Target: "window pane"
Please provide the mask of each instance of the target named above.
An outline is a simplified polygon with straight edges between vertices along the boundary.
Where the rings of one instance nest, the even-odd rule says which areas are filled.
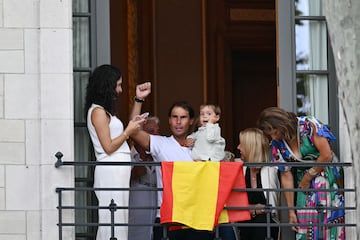
[[[89,161],[93,160],[92,148],[90,146],[90,141],[88,132],[87,128],[81,127],[75,127],[75,161],[79,162],[84,161]],[[75,186],[78,187],[93,187],[93,167],[85,166],[79,166],[75,168],[75,175],[76,179]],[[93,192],[85,191],[75,191],[75,206],[86,206],[95,205],[93,202],[95,197]],[[81,224],[93,222],[96,215],[96,210],[75,210],[75,222]],[[84,227],[76,226],[76,232],[77,240],[83,234],[90,236],[94,234],[95,230],[93,227]]]
[[[89,11],[89,0],[74,0],[72,1],[73,7],[73,13],[88,13]]]
[[[321,0],[298,0],[296,1],[295,2],[296,16],[322,16]]]
[[[296,70],[327,70],[327,45],[326,24],[324,21],[302,20],[295,26],[296,42]]]
[[[90,46],[90,22],[88,17],[74,17],[73,20],[73,50],[74,58],[73,60],[74,68],[89,68],[90,66],[90,50],[89,52]]]
[[[75,141],[74,145],[76,150],[75,153],[75,161],[80,162],[85,162],[94,160],[92,157],[93,154],[90,151],[92,150],[88,133],[87,128],[83,127],[82,128],[78,127],[76,128],[75,129]],[[75,174],[76,178],[80,177],[81,178],[85,178],[89,177],[88,166],[79,166],[75,168]]]
[[[96,206],[97,204],[96,197],[94,193],[95,192],[83,191],[76,191],[75,194],[76,202],[76,206]],[[97,210],[95,209],[91,210],[87,209],[77,209],[75,212],[75,223],[80,224],[84,224],[93,222],[97,215]],[[78,240],[82,239],[86,240],[95,239],[96,229],[96,227],[84,226],[77,226],[76,229],[76,239]],[[81,182],[77,181],[76,186],[77,187],[90,187],[89,184],[85,182]]]
[[[75,104],[74,109],[74,116],[75,122],[85,122],[84,109],[86,90],[86,88],[89,76],[89,73],[85,72],[74,72],[74,100]]]
[[[328,79],[326,75],[306,74],[297,74],[297,115],[311,115],[315,116],[323,122],[328,124],[328,110],[329,106],[328,89]]]

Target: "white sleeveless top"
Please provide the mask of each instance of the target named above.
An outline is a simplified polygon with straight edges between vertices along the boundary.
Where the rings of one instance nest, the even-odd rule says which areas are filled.
[[[95,155],[97,160],[100,160],[107,156],[108,156],[105,152],[101,145],[98,137],[96,133],[95,128],[92,123],[91,120],[91,114],[93,110],[94,109],[98,107],[104,109],[102,106],[96,104],[92,104],[88,111],[87,118],[87,127],[94,147]],[[110,135],[111,139],[113,139],[121,135],[124,130],[124,128],[122,122],[115,116],[113,116],[108,113],[106,113],[110,115],[110,122],[109,125],[110,131]],[[129,153],[130,155],[130,150],[129,146],[126,141],[113,153],[119,153],[117,152],[125,153]]]

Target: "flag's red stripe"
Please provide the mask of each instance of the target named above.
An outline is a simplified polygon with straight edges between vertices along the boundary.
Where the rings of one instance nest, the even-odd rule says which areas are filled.
[[[161,222],[164,223],[172,222],[173,201],[172,180],[174,164],[173,162],[163,162],[161,163],[162,169],[162,174],[163,190],[164,188],[163,195],[163,199],[161,209],[160,207]]]
[[[249,206],[247,193],[245,192],[232,192],[227,200],[226,205],[228,206],[247,207]],[[233,222],[247,220],[251,219],[250,212],[249,210],[228,210],[227,212],[228,214],[229,222]],[[233,186],[233,188],[246,188],[246,185],[243,171],[242,166],[237,175],[237,176],[236,180]]]
[[[219,216],[220,216],[220,213],[224,207],[224,204],[231,193],[231,189],[229,192],[229,188],[233,188],[232,187],[234,183],[234,176],[229,176],[229,174],[233,175],[234,173],[234,166],[236,169],[235,163],[223,162],[220,164],[219,175],[218,193],[216,211],[216,216],[214,225],[217,225]]]

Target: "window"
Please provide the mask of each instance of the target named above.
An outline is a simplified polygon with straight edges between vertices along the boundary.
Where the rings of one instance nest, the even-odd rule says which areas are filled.
[[[323,16],[321,0],[277,0],[278,34],[278,46],[279,106],[289,111],[295,112],[299,115],[314,115],[323,122],[329,125],[333,133],[338,137],[339,127],[339,109],[337,95],[336,75],[333,55],[327,32],[327,28],[325,16]],[[338,141],[332,148],[338,154]]]
[[[94,28],[93,5],[91,1],[87,0],[73,0],[73,56],[74,108],[74,139],[75,161],[91,161],[93,152],[91,148],[89,137],[86,126],[84,111],[84,106],[87,82],[93,66],[91,46],[92,34]],[[75,167],[75,187],[92,187],[93,183],[93,177],[92,168],[86,166],[82,167]],[[75,191],[75,206],[81,206],[92,205],[96,198],[92,192],[82,191]],[[96,211],[88,210],[75,210],[75,222],[81,223],[88,222],[93,222],[96,217]],[[96,230],[92,227],[76,227],[76,239],[93,239]]]
[[[91,144],[86,126],[84,108],[87,82],[90,74],[95,67],[102,64],[110,64],[110,35],[109,31],[110,27],[109,18],[110,1],[82,0],[72,0],[73,12],[73,59],[74,105],[74,138],[75,162],[83,161],[86,162],[95,160],[94,152]],[[84,166],[75,166],[75,187],[93,187],[93,173],[94,167]],[[75,191],[75,206],[92,206],[97,205],[97,199],[93,191]],[[83,224],[97,222],[97,210],[85,209],[77,209],[75,212],[75,222]],[[78,226],[75,228],[77,240],[86,240],[95,239],[96,228],[91,226]]]
[[[320,0],[299,0],[295,2],[295,37],[296,59],[296,88],[297,110],[298,115],[314,115],[325,123],[329,123],[329,88],[328,47],[326,23],[325,18],[322,14]]]

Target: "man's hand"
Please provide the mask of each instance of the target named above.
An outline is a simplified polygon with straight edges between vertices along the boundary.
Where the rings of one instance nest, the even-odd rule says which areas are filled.
[[[193,146],[195,141],[193,140],[195,139],[190,138],[186,138],[185,145],[187,147],[192,147]]]
[[[140,99],[145,99],[151,92],[151,82],[145,82],[145,83],[137,85],[136,88],[136,97]]]

